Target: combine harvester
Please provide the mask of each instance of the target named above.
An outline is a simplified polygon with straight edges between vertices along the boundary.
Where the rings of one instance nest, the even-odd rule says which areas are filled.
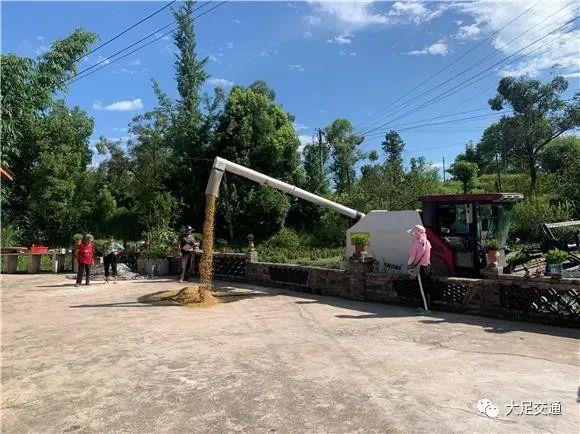
[[[432,248],[431,260],[434,274],[442,277],[449,276],[479,276],[481,269],[486,266],[483,241],[490,238],[497,240],[502,247],[506,245],[509,228],[511,211],[515,203],[522,200],[523,195],[515,193],[432,195],[421,197],[422,210],[393,211],[375,210],[365,214],[311,193],[238,164],[216,156],[206,190],[206,195],[217,197],[224,172],[229,172],[343,214],[355,222],[346,232],[346,256],[350,257],[356,252],[351,240],[354,233],[369,233],[370,242],[366,252],[380,263],[379,268],[386,272],[404,273],[406,270],[410,240],[407,230],[417,224],[425,226]],[[500,251],[500,266],[506,266],[504,247]]]

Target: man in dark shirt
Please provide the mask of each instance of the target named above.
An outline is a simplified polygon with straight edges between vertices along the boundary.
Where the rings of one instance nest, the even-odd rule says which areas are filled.
[[[193,229],[190,225],[185,228],[185,235],[180,239],[181,259],[181,267],[180,282],[182,282],[188,278],[190,273],[191,268],[192,260],[194,253],[196,241],[193,235]]]

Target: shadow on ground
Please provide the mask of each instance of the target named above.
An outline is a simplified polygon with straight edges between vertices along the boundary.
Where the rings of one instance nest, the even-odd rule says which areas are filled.
[[[503,334],[518,331],[551,335],[576,339],[580,339],[580,330],[571,328],[545,325],[533,323],[486,317],[465,314],[461,314],[432,310],[429,315],[419,322],[425,325],[466,324],[481,327],[488,333]],[[310,299],[297,301],[296,304],[305,305],[317,303],[326,304],[346,309],[356,310],[361,313],[345,314],[338,314],[334,317],[343,319],[364,320],[379,318],[408,317],[417,317],[417,309],[409,307],[349,300],[314,294],[305,294],[288,292],[290,296],[300,294],[300,297]]]

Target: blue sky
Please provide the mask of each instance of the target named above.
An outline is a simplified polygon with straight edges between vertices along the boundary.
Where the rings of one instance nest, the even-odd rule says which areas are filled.
[[[296,127],[303,143],[307,142],[317,127],[324,127],[337,117],[349,118],[361,133],[372,129],[363,145],[364,150],[380,149],[381,136],[387,128],[398,127],[407,145],[406,158],[422,155],[439,166],[443,157],[450,163],[468,140],[477,141],[485,127],[495,119],[486,102],[493,94],[500,76],[527,73],[542,80],[561,73],[568,77],[571,89],[579,89],[580,63],[578,51],[579,30],[567,26],[519,53],[521,49],[578,15],[578,6],[572,2],[542,1],[525,13],[535,2],[249,2],[232,1],[197,20],[198,54],[209,57],[207,70],[213,76],[206,87],[209,92],[215,86],[247,85],[258,79],[265,80],[276,92],[278,102],[296,117]],[[134,116],[156,105],[149,78],[155,78],[169,95],[176,96],[173,67],[174,47],[170,38],[165,38],[74,83],[66,96],[68,105],[79,105],[95,118],[94,142],[98,136],[127,139],[127,125]],[[98,34],[103,42],[162,6],[160,2],[12,2],[2,3],[2,52],[34,57],[46,50],[53,40],[63,37],[79,26]],[[82,61],[80,69],[86,68],[172,21],[169,11],[165,10]],[[420,105],[510,55],[515,56],[487,72],[490,76],[479,79],[449,97],[420,109]],[[398,103],[392,102],[481,42],[477,48]],[[469,71],[421,97],[421,93],[471,67]],[[466,117],[475,118],[453,123],[440,123]],[[486,56],[492,57],[474,66]],[[419,127],[427,123],[440,124]]]

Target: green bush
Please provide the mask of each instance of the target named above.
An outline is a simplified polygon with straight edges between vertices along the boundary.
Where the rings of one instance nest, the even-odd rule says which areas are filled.
[[[293,249],[299,249],[304,246],[305,240],[301,239],[297,232],[289,228],[284,227],[274,234],[270,239],[264,243],[265,246],[270,248]]]
[[[0,227],[0,247],[21,247],[23,233],[21,229],[15,225],[7,224],[2,224]]]
[[[163,258],[170,256],[174,245],[178,242],[178,237],[175,231],[166,227],[159,227],[151,230],[149,234],[149,245],[142,250],[143,255],[148,259]]]
[[[568,253],[564,251],[557,249],[553,249],[548,251],[545,255],[546,261],[549,264],[560,264],[566,261],[568,257]]]
[[[345,249],[341,247],[335,248],[310,248],[305,246],[298,248],[289,248],[271,247],[263,244],[257,247],[259,261],[263,262],[286,263],[337,268],[339,264],[344,258]]]
[[[572,209],[569,203],[565,202],[556,204],[551,204],[548,196],[534,196],[526,199],[515,206],[514,209],[510,233],[513,238],[519,238],[523,241],[538,241],[539,235],[536,230],[537,226],[542,223],[546,223],[570,220],[572,215]]]

